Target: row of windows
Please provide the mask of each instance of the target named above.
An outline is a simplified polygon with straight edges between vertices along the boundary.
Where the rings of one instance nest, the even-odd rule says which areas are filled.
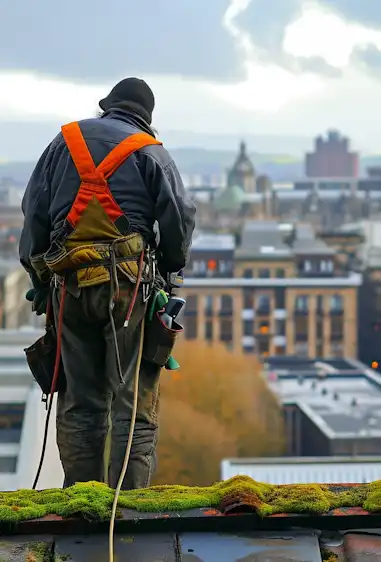
[[[271,306],[271,296],[268,294],[258,294],[246,289],[244,292],[244,299],[243,308],[246,309],[269,311]],[[295,310],[308,312],[310,307],[311,301],[315,298],[308,295],[298,295],[295,301]],[[337,294],[328,297],[328,302],[329,310],[339,312],[343,311],[344,303],[342,295]],[[227,312],[233,312],[233,297],[230,295],[222,295],[219,299],[219,310]],[[190,312],[195,312],[198,308],[198,295],[191,295],[186,298],[186,310]],[[285,309],[285,298],[284,291],[275,290],[275,308]],[[213,295],[202,296],[205,310],[209,311],[213,310]],[[316,308],[318,312],[323,312],[324,304],[324,297],[319,294],[316,298]]]
[[[233,275],[233,262],[229,260],[217,260],[211,259],[207,261],[203,260],[197,261],[193,261],[190,268],[190,273],[197,276],[202,275],[209,276],[218,275]],[[332,260],[321,260],[317,261],[305,260],[298,268],[306,273],[332,273],[334,270],[334,264]],[[272,270],[269,268],[259,268],[257,271],[252,268],[246,268],[243,272],[243,278],[253,278],[256,272],[258,278],[267,279],[272,277]],[[286,272],[284,268],[275,268],[274,273],[274,278],[285,278]]]
[[[262,279],[270,278],[271,276],[271,270],[268,268],[261,268],[259,269],[258,270],[258,278],[264,278]],[[243,278],[253,278],[254,276],[254,269],[248,268],[243,270]],[[275,278],[285,278],[285,269],[281,268],[276,268],[275,271]]]
[[[185,338],[190,340],[200,338],[209,341],[217,339],[228,343],[233,341],[233,324],[231,319],[222,318],[217,325],[211,320],[207,320],[203,326],[203,333],[199,334],[199,330],[197,318],[193,317],[187,317],[185,323]],[[266,321],[257,322],[253,320],[243,320],[243,337],[259,336],[258,342],[263,341],[269,342],[271,338],[265,336],[286,336],[286,322],[283,320],[275,320],[274,331],[272,335],[270,323]],[[295,345],[304,344],[308,352],[309,330],[309,326],[308,319],[304,317],[296,318],[294,341]],[[332,345],[342,345],[344,337],[344,324],[342,319],[333,317],[331,320],[330,331],[330,341]],[[317,322],[315,336],[316,345],[323,345],[323,322]],[[214,330],[219,330],[216,334]],[[316,355],[321,357],[321,353]]]

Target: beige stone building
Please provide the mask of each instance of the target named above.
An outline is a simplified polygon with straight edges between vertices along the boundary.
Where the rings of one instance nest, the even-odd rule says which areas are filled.
[[[270,221],[246,223],[239,248],[235,247],[233,237],[221,239],[216,235],[214,248],[210,236],[202,245],[196,237],[182,292],[187,301],[184,317],[185,338],[224,342],[234,350],[242,350],[263,357],[275,355],[294,355],[302,357],[357,357],[357,292],[363,278],[357,273],[348,273],[337,258],[336,251],[314,236],[311,229],[305,226],[293,227]]]

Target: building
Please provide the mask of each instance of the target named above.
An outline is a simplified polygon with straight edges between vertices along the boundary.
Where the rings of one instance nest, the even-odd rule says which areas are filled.
[[[42,326],[45,321],[45,316],[38,316],[33,312],[31,303],[25,299],[25,295],[32,285],[29,276],[19,263],[15,268],[8,273],[4,280],[3,317],[3,327],[9,329],[16,329],[25,326],[33,326],[37,328]]]
[[[318,136],[315,140],[315,151],[307,154],[305,160],[306,176],[314,178],[321,177],[357,177],[359,172],[359,154],[349,151],[349,139],[341,136],[339,132],[335,131],[328,131],[326,140],[322,136]]]
[[[361,274],[346,271],[336,258],[335,250],[316,238],[309,226],[295,226],[274,221],[247,222],[240,236],[240,242],[232,252],[232,237],[222,250],[216,251],[218,235],[200,250],[196,247],[194,255],[192,246],[190,263],[185,271],[185,281],[182,293],[187,302],[184,314],[185,338],[190,340],[199,339],[223,342],[233,350],[254,353],[261,357],[272,355],[295,355],[303,357],[357,357],[357,291],[362,281]],[[222,269],[219,262],[218,254],[224,256]],[[220,238],[221,248],[227,242],[227,238]],[[229,269],[232,258],[233,270]]]
[[[286,429],[287,455],[295,457],[338,457],[381,456],[381,376],[376,372],[355,359],[342,359],[330,360],[318,358],[307,360],[294,357],[270,357],[266,362],[263,373],[271,389],[278,398],[283,408]]]
[[[29,346],[42,334],[42,330],[36,330],[32,328],[20,330],[0,330],[0,491],[31,488],[35,477],[41,452],[46,413],[45,407],[41,400],[41,391],[33,379],[26,361],[23,349]],[[55,404],[51,417],[45,462],[41,474],[38,488],[62,487],[64,477],[55,440]]]
[[[224,459],[221,463],[221,480],[226,480],[238,475],[246,475],[259,482],[279,485],[316,483],[325,484],[356,483],[369,483],[380,479],[381,457],[363,456],[365,457],[306,457],[256,458]]]
[[[238,155],[232,167],[228,170],[226,185],[217,187],[208,184],[188,186],[188,190],[197,204],[197,221],[199,229],[210,229],[212,224],[215,231],[223,230],[230,232],[241,228],[246,220],[274,218],[278,220],[301,220],[314,224],[317,228],[334,229],[349,221],[355,221],[381,215],[381,168],[374,167],[367,170],[367,176],[360,178],[347,169],[345,162],[354,158],[357,162],[358,156],[351,153],[346,155],[337,173],[330,173],[330,165],[322,164],[324,173],[305,177],[285,185],[273,183],[267,175],[258,175],[248,156],[245,143],[241,143]],[[333,169],[337,168],[336,162],[341,160],[336,149],[323,157],[317,156],[318,160],[333,162]],[[343,148],[346,140],[334,134],[330,142]]]

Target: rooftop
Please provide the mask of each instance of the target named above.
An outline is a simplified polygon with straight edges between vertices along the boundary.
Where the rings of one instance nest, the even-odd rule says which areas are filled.
[[[318,426],[320,430],[330,438],[358,438],[381,437],[381,377],[378,373],[356,361],[348,359],[328,361],[324,360],[306,360],[289,357],[268,358],[266,369],[266,374],[270,387],[279,397],[283,404],[295,404]]]
[[[201,250],[234,250],[236,245],[234,236],[229,234],[219,234],[199,232],[194,236],[192,243],[192,250],[200,251]]]
[[[362,284],[362,274],[352,272],[344,277],[335,277],[291,278],[199,278],[185,277],[184,284],[184,288],[208,287],[209,288],[221,288],[270,287],[352,287],[356,287]]]
[[[290,562],[342,562],[368,559],[377,560],[381,551],[380,514],[376,511],[378,504],[368,499],[370,489],[365,485],[359,487],[334,485],[327,488],[334,498],[341,493],[346,497],[361,498],[347,503],[348,507],[332,508],[324,500],[327,490],[321,495],[315,495],[319,487],[307,487],[304,496],[312,508],[303,514],[295,512],[292,499],[280,496],[279,501],[288,503],[293,512],[287,514],[279,512],[279,506],[275,514],[260,517],[252,500],[256,494],[250,487],[246,492],[224,500],[215,507],[196,507],[191,510],[174,509],[170,511],[164,509],[159,512],[139,512],[132,509],[121,508],[121,517],[116,520],[114,545],[115,559],[148,562],[161,560],[169,562],[232,562],[282,560]],[[108,522],[106,518],[99,522],[79,517],[68,518],[53,514],[13,526],[1,524],[3,534],[0,546],[0,555],[7,560],[19,559],[32,560],[44,559],[48,562],[59,559],[86,562],[98,560],[108,561]],[[369,501],[369,511],[365,511],[364,504]],[[5,535],[6,528],[12,535]]]
[[[246,475],[257,481],[280,485],[299,483],[339,484],[343,482],[356,483],[368,483],[379,479],[381,470],[381,456],[377,457],[368,456],[360,457],[300,457],[224,459],[221,463],[221,479],[226,480],[238,475]]]

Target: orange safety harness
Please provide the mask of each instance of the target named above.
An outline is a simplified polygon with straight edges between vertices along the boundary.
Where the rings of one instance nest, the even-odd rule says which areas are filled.
[[[50,391],[41,456],[33,487],[36,488],[42,467],[46,449],[49,423],[61,365],[61,346],[63,322],[64,304],[67,289],[65,274],[78,268],[112,267],[114,275],[98,277],[97,283],[110,280],[110,319],[113,327],[119,371],[123,382],[120,365],[120,361],[112,312],[114,300],[118,298],[117,265],[132,259],[137,261],[138,267],[134,291],[128,309],[124,325],[127,326],[130,319],[142,279],[145,253],[144,244],[138,257],[123,255],[116,259],[112,250],[114,243],[130,242],[135,233],[129,233],[130,227],[128,219],[113,197],[108,185],[108,179],[131,154],[143,147],[162,143],[146,133],[139,133],[129,136],[113,149],[96,168],[78,123],[74,122],[62,127],[62,133],[80,178],[80,186],[73,204],[66,218],[59,244],[55,246],[55,251],[45,254],[46,265],[55,273],[62,274],[60,304],[56,331],[57,343],[54,370]],[[79,263],[70,263],[65,247],[65,242],[71,239],[76,241],[75,250],[85,249],[85,257],[90,253],[86,250],[92,246],[98,238],[96,221],[89,211],[92,206],[103,208],[102,218],[106,220],[102,232],[108,229],[109,239],[101,238],[103,251],[106,249],[106,259],[83,260]],[[51,297],[49,298],[46,315],[46,323],[49,324],[52,311]],[[112,279],[116,284],[116,295],[112,288]],[[87,221],[87,229],[80,228]],[[93,240],[86,239],[89,232]]]

